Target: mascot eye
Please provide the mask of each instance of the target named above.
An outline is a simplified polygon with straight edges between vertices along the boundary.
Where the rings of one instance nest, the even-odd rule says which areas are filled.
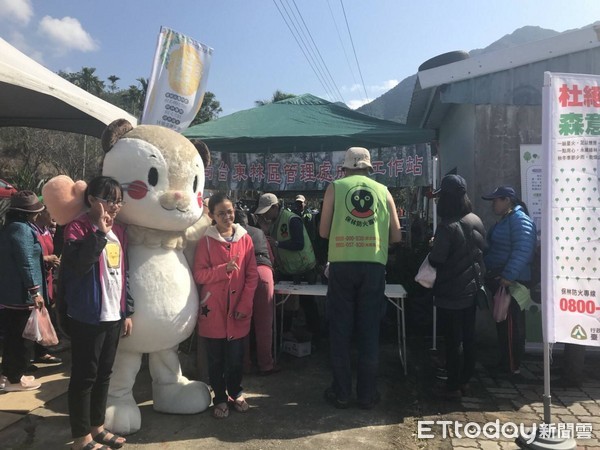
[[[193,191],[196,192],[198,187],[198,176],[195,176],[193,182]]]
[[[371,198],[368,194],[366,197],[365,195],[365,200],[368,201],[372,200],[371,199]]]
[[[156,168],[152,168],[149,170],[148,177],[148,181],[151,186],[156,186],[158,182],[158,178],[159,178],[158,172]]]
[[[360,200],[360,196],[359,195],[355,195],[354,198],[354,200],[359,201]]]

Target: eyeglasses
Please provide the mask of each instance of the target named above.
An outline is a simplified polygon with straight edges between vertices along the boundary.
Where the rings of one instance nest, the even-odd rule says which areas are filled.
[[[229,210],[225,211],[219,212],[215,215],[220,218],[224,218],[228,216],[230,216],[230,217],[235,215],[235,211],[233,210]]]
[[[109,200],[94,196],[95,199],[105,204],[110,207],[122,207],[125,203],[124,201],[120,200],[119,201]]]

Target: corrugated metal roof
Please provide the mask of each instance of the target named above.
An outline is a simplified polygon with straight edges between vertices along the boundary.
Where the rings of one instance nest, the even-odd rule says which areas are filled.
[[[544,41],[560,42],[558,37],[569,41],[569,48],[575,48],[574,35],[582,39],[580,46],[583,50],[539,60],[539,53],[531,52],[533,62],[515,67],[511,66],[512,60],[505,63],[496,61],[496,67],[510,67],[506,69],[467,78],[456,75],[465,71],[460,65],[473,65],[472,61],[466,60],[429,70],[424,72],[437,71],[436,79],[443,80],[442,72],[446,67],[453,66],[452,73],[445,78],[449,80],[460,78],[460,80],[424,88],[420,87],[423,81],[420,73],[414,89],[407,119],[407,125],[433,129],[438,128],[448,108],[453,104],[493,104],[516,105],[541,105],[544,75],[545,71],[568,73],[600,74],[600,26],[592,26],[581,30],[594,30],[596,42],[590,42],[588,33],[574,32],[562,34]],[[493,59],[495,55],[499,57],[511,58],[511,52],[503,51],[490,53],[486,56]],[[547,53],[547,46],[541,40],[535,44]],[[509,49],[515,54],[523,51],[523,45]]]

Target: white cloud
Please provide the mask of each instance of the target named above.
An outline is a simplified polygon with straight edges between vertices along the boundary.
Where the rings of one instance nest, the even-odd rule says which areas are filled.
[[[34,49],[28,44],[25,36],[22,32],[13,31],[10,35],[10,44],[25,54],[39,63],[44,65],[44,60],[43,55],[41,52]]]
[[[21,25],[27,25],[33,15],[33,9],[30,0],[0,0],[0,19],[5,18],[12,22],[15,22]]]
[[[390,79],[392,80],[387,80],[385,81],[379,85],[369,86],[369,89],[373,91],[380,91],[386,92],[391,89],[395,87],[399,82],[399,81],[395,79]]]
[[[60,19],[56,19],[46,15],[40,22],[38,31],[43,36],[49,40],[53,44],[57,46],[56,51],[59,53],[64,53],[70,50],[78,50],[83,52],[96,51],[99,47],[88,32],[84,30],[81,24],[77,19],[67,16]]]
[[[399,82],[398,80],[393,79],[389,80],[386,80],[378,84],[366,86],[370,98],[368,100],[363,97],[364,93],[363,85],[358,84],[354,84],[349,87],[342,87],[342,92],[350,92],[357,96],[361,96],[361,99],[346,100],[347,106],[352,109],[356,109],[373,100],[396,86]]]
[[[347,106],[352,109],[354,110],[364,105],[369,102],[365,99],[361,99],[359,100],[352,100],[346,101]]]

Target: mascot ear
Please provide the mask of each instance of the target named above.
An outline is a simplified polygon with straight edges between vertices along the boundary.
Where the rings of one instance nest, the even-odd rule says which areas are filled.
[[[208,147],[202,140],[198,139],[192,139],[191,141],[194,146],[195,146],[203,161],[205,169],[209,166],[211,161],[209,148]]]
[[[101,137],[102,147],[105,153],[108,153],[115,143],[120,139],[126,134],[133,129],[133,127],[130,122],[125,119],[117,119],[108,125],[106,129],[103,132]]]
[[[45,204],[50,214],[56,221],[60,225],[65,225],[74,219],[86,209],[84,198],[87,185],[84,181],[80,180],[75,182],[69,177],[65,175],[60,175],[50,179],[42,188],[42,193]]]

